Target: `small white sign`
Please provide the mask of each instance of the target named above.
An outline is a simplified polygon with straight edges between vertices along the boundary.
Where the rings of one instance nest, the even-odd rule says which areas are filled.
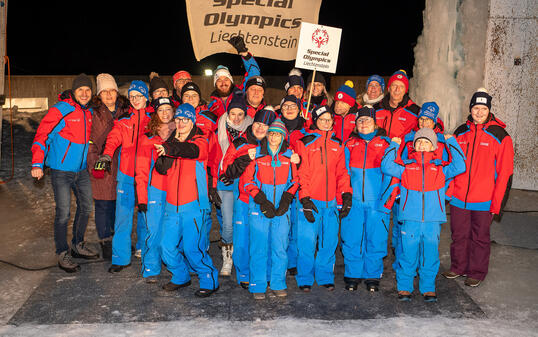
[[[342,29],[338,28],[302,22],[301,27],[299,41],[297,51],[295,67],[305,69],[315,70],[330,73],[336,72]]]

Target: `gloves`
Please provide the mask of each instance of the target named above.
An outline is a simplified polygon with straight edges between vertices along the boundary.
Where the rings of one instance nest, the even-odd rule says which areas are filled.
[[[224,174],[222,174],[219,179],[225,186],[228,186],[233,184],[234,182],[234,180],[228,177]]]
[[[300,201],[303,207],[303,212],[305,217],[308,221],[312,223],[315,222],[315,219],[313,213],[314,210],[317,214],[318,213],[318,209],[317,208],[310,198],[311,197],[303,197]]]
[[[279,205],[278,209],[276,210],[276,214],[277,216],[281,216],[285,214],[288,210],[290,205],[294,198],[294,195],[288,192],[284,192],[282,195]]]
[[[146,213],[147,211],[147,204],[138,204],[138,208],[139,212]]]
[[[103,171],[105,170],[110,173],[111,169],[111,157],[108,155],[101,155],[96,162],[94,166],[94,170],[97,171]]]
[[[254,202],[260,205],[260,209],[263,214],[268,218],[274,218],[276,214],[276,211],[274,205],[269,201],[267,199],[265,195],[262,191],[259,191],[257,195],[254,198]]]
[[[216,188],[212,187],[210,187],[208,191],[208,193],[209,201],[214,204],[215,204],[216,207],[220,207],[222,203],[222,201],[218,193]]]
[[[228,41],[237,51],[238,53],[247,52],[248,50],[246,47],[243,37],[238,35],[238,36],[231,37]]]
[[[349,213],[351,209],[352,205],[352,194],[348,192],[346,192],[342,194],[342,207],[340,211],[339,212],[339,220],[340,220],[346,217]]]

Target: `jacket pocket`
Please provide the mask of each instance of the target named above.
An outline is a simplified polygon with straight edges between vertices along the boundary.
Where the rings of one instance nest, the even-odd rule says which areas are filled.
[[[405,210],[406,204],[408,199],[408,195],[409,191],[407,189],[406,191],[406,195],[404,203],[402,207],[402,211]]]

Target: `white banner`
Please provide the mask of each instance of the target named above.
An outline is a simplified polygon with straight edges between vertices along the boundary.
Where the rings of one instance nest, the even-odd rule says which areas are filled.
[[[280,60],[291,60],[295,59],[299,38],[301,21],[318,22],[319,11],[322,0],[185,0],[192,43],[196,59],[199,60],[213,54],[223,52],[236,53],[235,49],[227,42],[231,37],[238,35],[243,36],[247,47],[253,55]]]
[[[315,70],[330,73],[335,73],[337,65],[340,45],[341,35],[342,30],[338,28],[303,22],[302,21],[298,47],[297,50],[295,67],[305,69]]]

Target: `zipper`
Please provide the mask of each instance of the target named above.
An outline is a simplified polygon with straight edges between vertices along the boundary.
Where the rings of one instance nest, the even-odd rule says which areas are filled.
[[[327,139],[328,133],[326,130],[325,135],[325,139],[324,143],[325,151],[325,168],[326,174],[325,178],[326,186],[326,206],[328,209],[328,177],[329,171],[328,173],[327,152]]]
[[[70,140],[66,149],[63,157],[61,161],[62,164],[66,158],[68,152],[72,143]]]
[[[361,238],[360,249],[360,253],[362,256],[363,244],[365,233],[365,228],[366,224],[364,222],[363,224],[363,229]]]
[[[177,202],[176,208],[176,212],[179,212],[179,195],[180,177],[182,175],[178,174],[178,179],[176,195],[176,204]],[[179,172],[181,172],[181,159],[175,159],[179,161],[179,164],[176,164],[176,166],[179,165],[178,173]]]
[[[424,156],[424,152],[422,152],[422,222],[424,222],[425,204],[425,169]]]
[[[82,113],[83,113],[84,125],[84,148],[82,153],[83,159],[86,157],[87,157],[87,155],[85,156],[87,144],[88,143],[87,138],[87,132],[86,117],[86,113],[83,108]],[[81,166],[78,168],[82,168],[82,164],[84,161],[85,160],[81,160]]]
[[[383,219],[381,219],[382,222],[388,234],[388,228],[385,223]]]
[[[389,124],[389,128],[387,134],[390,138],[390,134],[392,125],[392,121],[394,113],[396,110],[395,108],[395,110],[391,112],[390,120]]]
[[[366,167],[367,151],[368,143],[366,143],[364,156],[363,169],[363,173],[362,190],[362,200],[364,203],[365,199],[365,173]]]
[[[464,208],[465,210],[467,205],[467,200],[470,187],[471,173],[473,159],[474,155],[474,151],[475,147],[476,139],[479,129],[477,125],[475,125],[475,133],[474,137],[470,162],[468,176],[468,182],[467,189],[465,197],[465,201]]]
[[[402,209],[402,211],[405,210],[406,205],[408,198],[408,192],[410,191],[406,190],[406,195],[404,203]]]
[[[276,167],[273,167],[273,205],[276,205]],[[277,155],[278,157],[278,154]]]

